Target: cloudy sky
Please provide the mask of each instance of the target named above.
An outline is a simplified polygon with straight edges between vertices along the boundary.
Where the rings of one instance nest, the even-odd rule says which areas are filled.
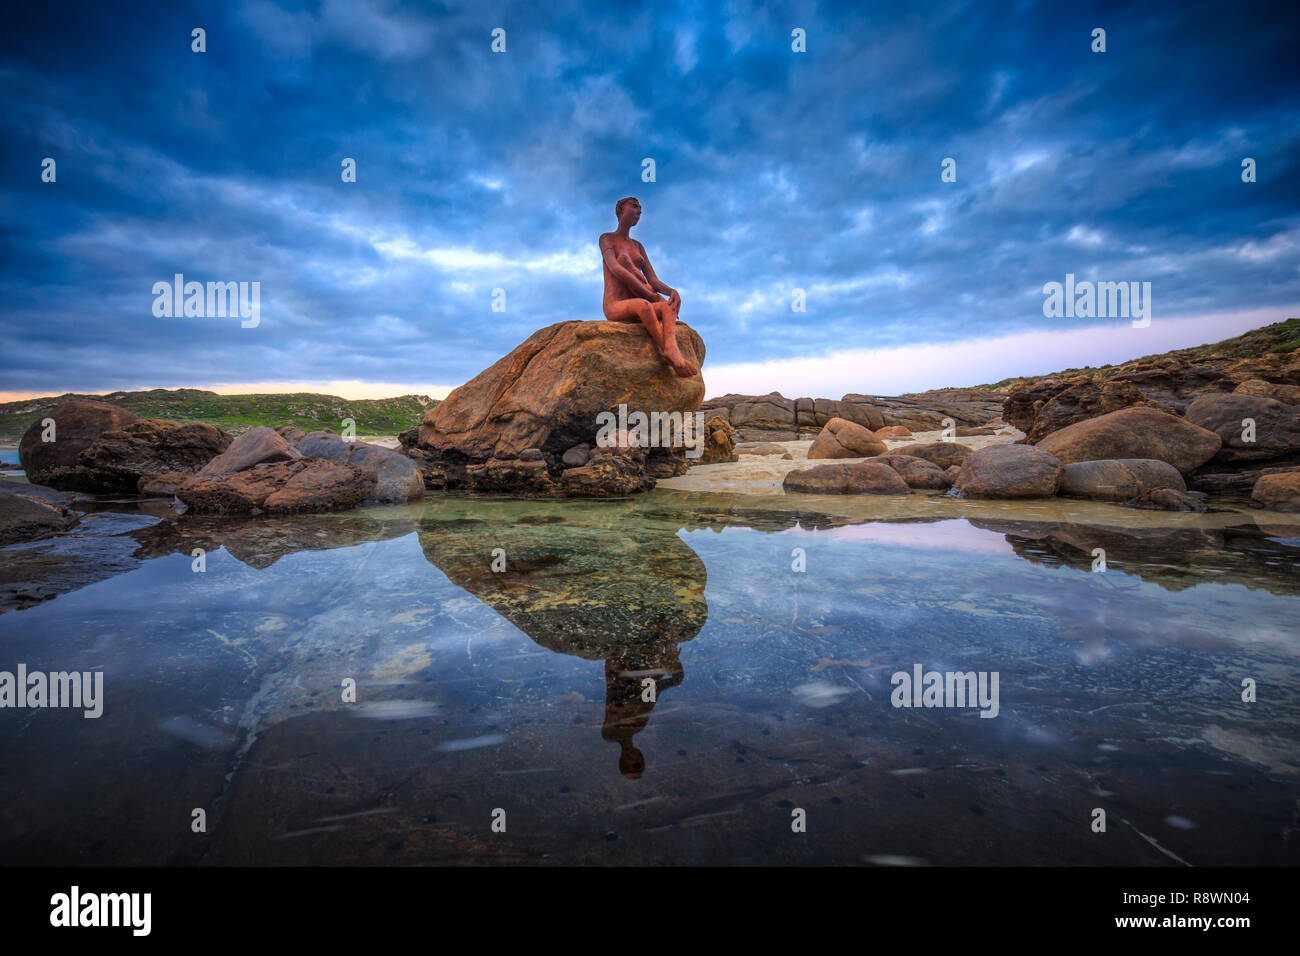
[[[229,3],[87,4],[26,4],[12,9],[0,45],[0,397],[152,387],[289,388],[351,394],[445,393],[550,322],[601,318],[598,234],[614,228],[614,200],[637,194],[646,210],[637,230],[660,276],[683,294],[682,317],[706,338],[708,389],[837,397],[847,391],[886,394],[1105,362],[1213,340],[1300,312],[1300,62],[1294,4],[1152,3],[863,3],[400,3],[395,0],[235,1]],[[1065,278],[1152,283],[1152,324],[1136,329],[1128,319],[1044,318],[1043,284]],[[155,317],[153,285],[178,273],[193,281],[260,281],[260,325],[244,329],[237,318]],[[206,29],[206,53],[191,51],[193,28]],[[1256,160],[1257,182],[1242,183],[1243,158]],[[341,181],[344,159],[356,160],[356,183]],[[956,182],[940,180],[944,159],[955,159]],[[1106,52],[1091,51],[1096,27],[1106,29]],[[806,32],[806,53],[792,51],[793,29]],[[505,29],[506,52],[491,51],[495,28]],[[55,159],[56,181],[42,182],[44,158]],[[655,160],[656,182],[643,182],[643,159]],[[491,310],[495,288],[505,289],[505,312]],[[791,310],[796,288],[806,293],[806,312]]]

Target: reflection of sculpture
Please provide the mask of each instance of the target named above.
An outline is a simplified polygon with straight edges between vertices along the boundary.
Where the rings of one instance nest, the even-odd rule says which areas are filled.
[[[419,523],[420,543],[427,559],[456,583],[501,614],[538,644],[556,652],[604,662],[607,690],[603,738],[620,743],[619,769],[634,778],[643,772],[646,760],[631,740],[645,727],[659,694],[685,679],[677,645],[697,635],[707,617],[704,562],[676,534],[680,522],[636,511],[632,503],[611,503],[600,511],[604,521],[565,528],[563,507],[541,502],[512,502],[497,522],[468,517],[484,513],[468,501],[464,517],[456,512],[462,503],[448,498],[436,513]],[[504,549],[506,570],[495,574],[490,567],[493,549]],[[655,682],[655,700],[643,700],[643,680],[648,677]]]
[[[676,324],[681,303],[679,293],[661,281],[655,273],[642,244],[629,236],[629,229],[639,221],[642,207],[636,198],[628,197],[618,201],[615,209],[620,224],[615,232],[602,234],[599,241],[604,270],[604,287],[603,310],[608,321],[640,322],[646,329],[664,359],[679,377],[687,378],[699,374],[699,369],[681,354],[676,337]],[[669,296],[665,302],[660,293]]]
[[[632,743],[633,736],[646,726],[659,694],[667,688],[681,683],[684,674],[675,642],[660,647],[648,648],[625,648],[617,655],[605,660],[606,697],[605,720],[602,729],[602,738],[620,743],[619,769],[626,777],[639,778],[645,767],[644,755]],[[653,697],[647,690],[646,679],[652,681]]]

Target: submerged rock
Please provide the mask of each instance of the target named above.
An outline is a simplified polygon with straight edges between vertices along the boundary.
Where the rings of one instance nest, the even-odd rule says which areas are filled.
[[[67,508],[45,498],[13,492],[7,484],[0,492],[0,547],[24,541],[34,540],[67,530],[77,524],[80,516]]]

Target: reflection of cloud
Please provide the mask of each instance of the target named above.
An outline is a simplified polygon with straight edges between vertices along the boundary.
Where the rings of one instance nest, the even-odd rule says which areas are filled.
[[[906,523],[875,523],[848,525],[815,531],[816,541],[826,537],[841,541],[866,542],[912,548],[1014,556],[1015,551],[1003,534],[991,532],[972,526],[961,518],[927,524],[927,534],[918,535],[914,525]]]

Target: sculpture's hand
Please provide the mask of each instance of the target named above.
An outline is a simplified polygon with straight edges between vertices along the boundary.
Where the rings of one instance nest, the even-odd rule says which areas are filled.
[[[670,289],[669,292],[668,300],[673,309],[674,313],[680,312],[681,300],[679,293],[674,289]]]

